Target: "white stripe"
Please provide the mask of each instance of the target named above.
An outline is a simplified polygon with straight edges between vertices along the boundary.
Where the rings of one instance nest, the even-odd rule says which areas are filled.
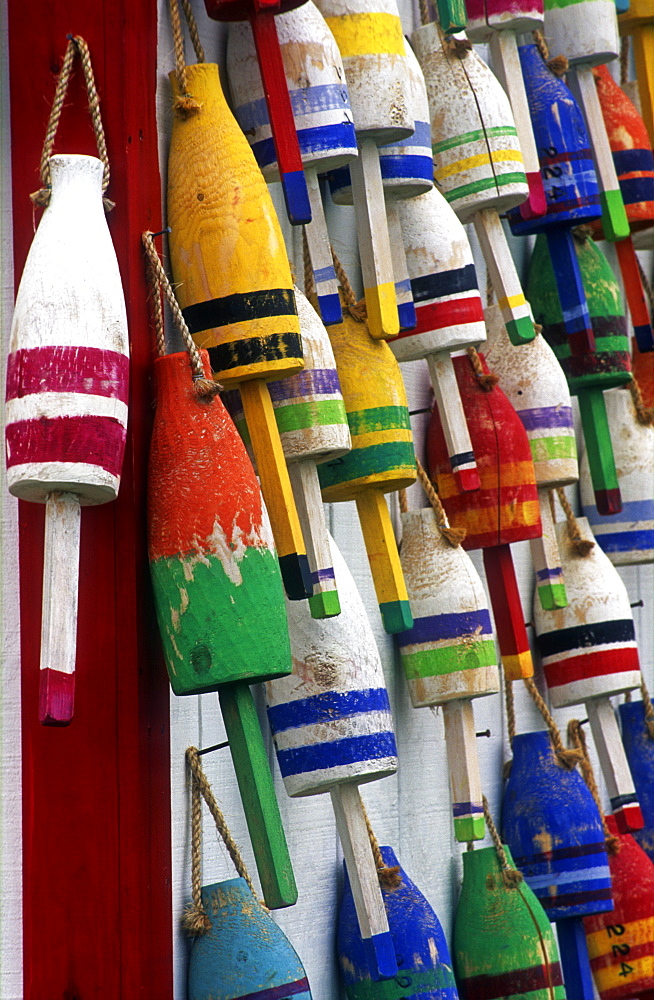
[[[557,708],[580,704],[588,698],[608,694],[618,693],[639,687],[641,682],[641,676],[639,671],[628,671],[620,673],[607,674],[600,677],[584,679],[567,684],[548,687],[552,706]]]
[[[44,418],[97,416],[113,419],[126,428],[127,423],[128,409],[125,403],[115,398],[89,394],[70,392],[42,392],[7,400],[5,412],[7,425],[22,421]]]
[[[580,881],[610,880],[610,871],[608,865],[601,864],[596,867],[570,871],[558,872],[535,876],[527,875],[526,880],[532,890],[549,886],[559,886]],[[554,896],[551,902],[555,902]]]
[[[589,647],[588,646],[578,647],[565,651],[559,652],[548,657],[541,657],[541,662],[545,668],[551,664],[564,661],[573,658],[586,655],[601,655],[607,652],[615,650],[624,650],[637,648],[636,641],[624,641],[626,642],[602,643]]]
[[[351,780],[360,783],[373,780],[396,771],[398,764],[397,756],[336,765],[332,768],[323,768],[308,772],[293,774],[283,778],[285,788],[288,796],[298,796],[310,794],[317,794],[334,785],[336,781],[344,781]]]
[[[322,723],[315,723],[302,727],[286,730],[276,734],[274,738],[278,750],[297,749],[322,743],[333,742],[354,737],[393,732],[392,716],[389,711],[372,711],[350,715],[334,722]]]

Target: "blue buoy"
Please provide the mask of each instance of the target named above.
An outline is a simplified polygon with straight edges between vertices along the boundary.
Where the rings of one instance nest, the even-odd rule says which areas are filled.
[[[644,820],[644,828],[631,832],[634,838],[650,859],[654,862],[654,739],[650,738],[645,721],[645,708],[642,701],[633,701],[620,704],[618,708],[622,732],[622,740]]]

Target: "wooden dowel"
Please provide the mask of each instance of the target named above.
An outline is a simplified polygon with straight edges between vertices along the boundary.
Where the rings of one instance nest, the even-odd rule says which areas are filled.
[[[625,240],[618,241],[615,245],[625,293],[635,337],[638,348],[642,354],[654,350],[654,338],[649,311],[642,282],[637,258],[632,239],[630,237]]]
[[[511,343],[517,346],[534,340],[535,332],[530,307],[526,301],[498,214],[494,209],[483,209],[473,215],[473,222],[495,293]]]
[[[309,601],[312,617],[318,619],[333,617],[339,614],[341,610],[332,562],[331,552],[320,487],[315,461],[292,462],[288,467],[289,475],[307,553],[313,584],[313,591]]]
[[[386,210],[388,231],[390,243],[391,257],[400,330],[406,330],[413,329],[417,323],[416,313],[408,270],[404,243],[397,202],[389,197],[386,201]]]
[[[483,558],[503,668],[506,680],[516,680],[533,676],[533,664],[516,577],[509,544],[483,548]]]
[[[621,833],[642,829],[644,823],[624,749],[614,711],[610,701],[607,697],[586,700],[585,705],[602,772],[607,788],[612,810]]]
[[[412,627],[413,623],[408,596],[388,508],[384,495],[380,490],[370,489],[356,497],[356,504],[378,602],[385,630],[390,633],[400,632]]]
[[[622,504],[616,470],[603,391],[589,389],[578,392],[578,401],[583,432],[597,509],[599,513],[605,516],[621,512]]]
[[[448,453],[457,488],[465,492],[480,489],[480,480],[471,442],[468,428],[451,357],[449,352],[440,352],[427,356],[429,373],[442,426]]]
[[[469,698],[447,702],[443,706],[443,713],[455,837],[458,842],[464,843],[474,840],[483,840],[485,836],[485,826],[480,775],[476,741],[474,716],[472,704]]]
[[[311,222],[305,226],[305,231],[320,315],[324,326],[342,322],[342,312],[338,290],[338,284],[332,258],[329,236],[326,224],[318,177],[315,169],[307,168],[305,174],[311,208]]]
[[[536,587],[541,606],[545,610],[566,607],[568,603],[553,519],[551,506],[549,502],[548,488],[539,488],[538,493],[542,527],[542,536],[530,540],[531,553],[536,576]]]

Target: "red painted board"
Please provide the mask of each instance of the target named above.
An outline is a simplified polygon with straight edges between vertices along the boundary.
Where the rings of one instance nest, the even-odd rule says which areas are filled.
[[[161,230],[155,103],[157,18],[155,0],[32,0],[8,0],[15,272],[17,285],[32,236],[34,220],[29,193],[39,188],[38,163],[54,87],[69,32],[82,35],[90,45],[113,175],[108,194],[117,204],[109,219],[126,295],[132,354],[128,444],[119,498],[115,503],[82,510],[82,523],[76,705],[73,723],[66,729],[41,727],[37,715],[43,528],[43,507],[20,503],[20,577],[22,670],[24,999],[167,1000],[172,997],[172,955],[168,684],[159,649],[149,587],[145,524],[145,473],[152,414],[150,380],[152,349],[140,238],[143,229]],[[76,60],[55,151],[96,153],[80,65]]]

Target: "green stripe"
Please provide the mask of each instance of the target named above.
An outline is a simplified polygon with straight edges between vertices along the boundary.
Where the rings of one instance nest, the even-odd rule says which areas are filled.
[[[515,128],[511,126],[498,126],[485,129],[478,129],[459,135],[454,138],[447,139],[432,145],[432,150],[434,154],[439,153],[466,143],[490,137],[509,135],[517,138],[517,133]]]
[[[317,466],[321,488],[325,489],[384,472],[394,472],[399,476],[413,477],[415,473],[415,458],[413,443],[409,442],[388,442],[363,448],[355,448],[345,456],[332,462],[323,463]]]
[[[516,319],[509,320],[505,325],[511,343],[516,347],[534,340],[536,333],[530,314],[529,313]],[[525,308],[521,306],[517,308]]]
[[[472,840],[480,840],[484,839],[486,832],[484,816],[475,818],[471,817],[453,817],[455,837],[459,843],[466,843]]]
[[[347,984],[346,989],[348,1000],[405,1000],[410,996],[418,995],[440,996],[442,990],[452,991],[454,986],[454,978],[452,970],[448,967],[439,966],[435,969],[419,972],[412,969],[401,972],[394,979],[377,981],[367,979]]]
[[[601,337],[596,337],[596,353],[626,353],[629,349],[628,337],[620,335]],[[572,352],[568,343],[554,345],[554,350],[557,358],[561,359],[570,357]]]
[[[470,669],[497,665],[495,642],[491,639],[474,642],[470,645],[459,644],[431,649],[425,649],[412,653],[401,653],[401,661],[408,680],[439,676]]]
[[[450,202],[476,192],[487,190],[496,186],[500,187],[513,183],[521,183],[526,185],[526,181],[524,172],[507,174],[462,185],[448,192],[444,192],[446,200]]]
[[[577,455],[576,445],[574,436],[568,436],[544,437],[530,438],[530,445],[533,462],[544,461],[551,459],[576,459]]]
[[[374,407],[359,411],[351,411],[346,414],[352,436],[377,431],[384,431],[396,429],[411,429],[408,408],[403,406],[387,406],[383,407]]]
[[[275,407],[275,416],[278,428],[280,433],[308,428],[312,426],[339,425],[347,424],[347,416],[342,400],[326,400],[306,403],[296,403]]]

